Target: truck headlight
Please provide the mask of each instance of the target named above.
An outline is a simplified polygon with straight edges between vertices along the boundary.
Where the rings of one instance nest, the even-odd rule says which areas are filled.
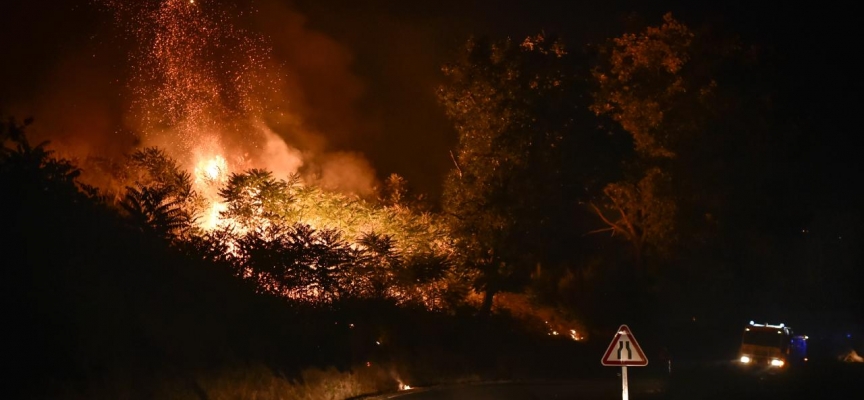
[[[751,362],[751,358],[749,356],[745,355],[744,355],[740,357],[740,362],[746,364]]]
[[[772,359],[770,363],[770,365],[776,367],[780,367],[784,366],[785,362],[783,360],[777,359]]]

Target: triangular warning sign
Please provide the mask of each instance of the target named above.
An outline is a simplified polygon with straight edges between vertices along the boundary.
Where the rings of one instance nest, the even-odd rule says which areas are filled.
[[[627,326],[621,325],[605,353],[601,361],[602,365],[607,366],[646,366],[648,362],[647,358]]]

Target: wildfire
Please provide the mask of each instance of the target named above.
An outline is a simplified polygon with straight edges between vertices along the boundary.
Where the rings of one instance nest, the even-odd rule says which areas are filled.
[[[221,155],[217,155],[207,158],[198,161],[194,170],[196,179],[205,182],[210,182],[221,181],[226,175],[228,169],[226,159]]]
[[[99,0],[115,12],[117,23],[137,41],[139,46],[130,53],[132,76],[129,84],[133,95],[131,112],[146,142],[163,148],[191,172],[195,191],[203,200],[198,220],[199,226],[207,230],[229,225],[232,221],[224,221],[222,214],[227,208],[220,197],[219,190],[227,181],[231,173],[255,167],[268,169],[285,176],[296,172],[303,163],[301,153],[289,146],[266,124],[267,116],[275,112],[285,114],[287,105],[273,100],[280,98],[281,76],[278,64],[273,60],[271,47],[263,37],[237,27],[234,23],[233,6],[216,1],[204,2],[193,0],[145,0],[133,2],[122,0]]]
[[[205,203],[205,209],[199,219],[199,227],[205,230],[212,230],[217,228],[226,224],[222,215],[227,210],[227,206],[222,202],[218,192],[221,185],[225,183],[229,173],[228,164],[225,158],[220,154],[205,156],[199,156],[194,168],[194,189],[201,197]]]
[[[105,5],[115,13],[117,24],[138,44],[130,52],[130,106],[128,119],[131,128],[141,133],[143,146],[159,148],[189,174],[192,191],[184,205],[203,231],[226,230],[226,252],[237,255],[234,238],[283,225],[295,224],[338,235],[314,246],[343,240],[348,241],[353,253],[363,250],[356,238],[372,232],[388,234],[406,253],[426,251],[447,255],[449,241],[441,238],[446,230],[428,220],[428,215],[415,215],[406,208],[382,207],[367,203],[363,196],[373,194],[374,171],[362,156],[347,152],[317,153],[327,149],[315,140],[314,150],[293,148],[283,137],[311,137],[319,133],[309,129],[303,118],[304,106],[289,102],[298,86],[281,81],[292,74],[273,58],[273,51],[264,37],[235,26],[237,5],[226,1],[168,0],[93,0]],[[254,269],[243,269],[243,277],[259,280],[262,290],[281,293],[284,297],[302,300],[328,301],[329,291],[319,282],[311,282],[301,287],[282,288],[277,281],[256,278]],[[438,306],[443,282],[424,285],[428,293],[418,289],[390,288],[387,295],[402,301],[414,297],[434,308]],[[255,171],[268,171],[263,186],[245,181]],[[308,261],[306,268],[317,273],[322,266]],[[307,181],[301,181],[297,174],[302,168],[309,172]],[[250,181],[259,182],[263,179],[252,177]]]
[[[235,16],[228,12],[232,6],[216,2],[199,2],[195,0],[146,0],[131,2],[123,0],[99,0],[115,13],[117,24],[137,40],[138,46],[130,52],[131,74],[129,85],[133,94],[131,111],[136,128],[143,133],[146,142],[165,148],[180,160],[194,160],[206,142],[215,136],[232,154],[220,153],[221,160],[216,160],[206,166],[206,175],[213,180],[226,172],[224,160],[238,154],[260,151],[265,142],[266,117],[269,113],[290,111],[272,100],[279,98],[281,81],[278,64],[273,60],[271,48],[262,36],[238,28],[234,23]]]
[[[222,216],[222,213],[228,208],[225,204],[221,202],[212,202],[210,206],[201,220],[199,226],[203,229],[208,230],[212,230],[217,228],[223,225],[224,223]]]

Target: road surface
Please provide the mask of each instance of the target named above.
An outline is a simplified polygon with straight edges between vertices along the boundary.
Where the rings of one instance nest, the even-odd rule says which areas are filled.
[[[745,371],[731,364],[724,367],[715,366],[680,369],[669,376],[662,377],[655,375],[630,380],[630,400],[665,400],[702,399],[706,400],[749,399],[767,400],[820,399],[850,399],[863,398],[864,364],[823,363],[814,364],[776,373],[758,373],[751,370]],[[373,399],[424,400],[580,400],[621,399],[621,388],[620,377],[609,376],[565,382],[521,382],[483,383],[422,388],[379,396]]]
[[[419,400],[566,400],[621,399],[621,385],[620,380],[595,380],[593,381],[558,382],[507,383],[494,383],[474,384],[455,386],[446,386],[420,389],[396,393],[379,397],[378,399]],[[658,386],[658,382],[631,382],[632,394],[640,393],[642,399],[649,398],[651,392],[658,389],[651,389],[651,385]]]

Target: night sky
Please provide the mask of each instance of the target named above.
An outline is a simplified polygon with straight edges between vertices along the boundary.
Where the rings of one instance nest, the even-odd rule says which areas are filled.
[[[722,2],[707,6],[690,1],[653,2],[627,1],[424,1],[249,0],[258,13],[238,19],[239,24],[272,40],[275,56],[287,64],[300,82],[302,111],[319,134],[313,139],[297,139],[323,142],[328,149],[356,151],[365,155],[381,178],[394,171],[406,177],[419,190],[437,197],[444,174],[451,165],[447,151],[455,144],[455,133],[435,100],[434,89],[442,80],[440,68],[470,35],[519,38],[541,31],[560,34],[572,49],[618,35],[635,23],[657,24],[665,11],[694,28],[707,24],[740,37],[743,43],[759,47],[769,68],[776,72],[771,78],[777,113],[800,131],[797,156],[789,161],[789,170],[798,178],[796,192],[809,203],[858,205],[858,151],[854,144],[859,128],[855,121],[862,103],[861,62],[857,61],[860,35],[849,9],[821,2],[819,8]],[[135,144],[129,133],[118,129],[124,122],[125,41],[112,25],[110,16],[84,0],[41,1],[4,4],[0,49],[5,61],[0,65],[0,110],[8,116],[37,118],[31,134],[72,148],[104,153],[122,153]]]

